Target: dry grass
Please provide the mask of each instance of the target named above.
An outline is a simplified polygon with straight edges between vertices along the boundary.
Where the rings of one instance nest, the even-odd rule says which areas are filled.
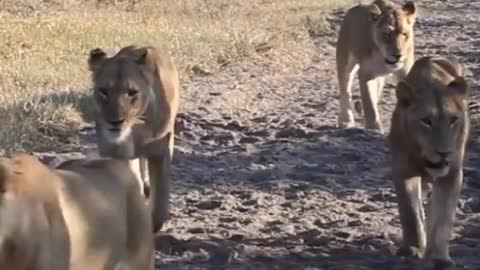
[[[59,151],[70,150],[79,145],[74,130],[83,120],[80,112],[89,108],[89,73],[86,66],[87,53],[93,48],[101,47],[113,52],[131,43],[142,42],[152,43],[175,55],[184,82],[197,72],[205,71],[214,72],[225,65],[254,58],[258,61],[265,61],[284,69],[294,69],[306,64],[316,51],[308,35],[308,27],[321,26],[325,15],[329,10],[354,2],[350,0],[167,0],[158,1],[152,0],[138,1],[105,0],[96,2],[76,0],[26,1],[3,0],[0,4],[0,81],[1,102],[0,119],[2,126],[0,133],[0,147],[5,150],[20,149],[35,151]]]

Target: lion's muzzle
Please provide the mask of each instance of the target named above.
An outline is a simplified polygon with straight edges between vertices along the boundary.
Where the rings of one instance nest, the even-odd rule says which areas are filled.
[[[425,161],[425,167],[428,174],[434,178],[446,176],[449,173],[450,169],[450,163],[448,159],[449,153],[445,153],[441,152],[443,153],[438,153],[438,158],[434,161],[431,159],[426,158]]]
[[[116,132],[120,132],[122,129],[122,127],[125,122],[125,117],[124,119],[112,120],[108,121],[108,123],[110,127],[108,128],[110,132],[114,133]]]

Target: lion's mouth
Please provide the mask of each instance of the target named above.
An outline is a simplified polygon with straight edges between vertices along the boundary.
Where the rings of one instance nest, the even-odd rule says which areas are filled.
[[[425,160],[425,164],[427,168],[435,170],[440,170],[445,168],[449,166],[449,162],[446,160],[442,160],[437,162],[433,162],[429,160]]]
[[[111,120],[109,121],[110,127],[108,129],[110,132],[115,133],[121,132],[122,128],[123,123],[124,125],[125,119],[119,119],[117,120]]]
[[[385,59],[385,62],[390,65],[395,65],[400,61],[396,60],[393,60]]]
[[[113,133],[119,133],[121,130],[121,128],[119,127],[110,127],[108,130]]]

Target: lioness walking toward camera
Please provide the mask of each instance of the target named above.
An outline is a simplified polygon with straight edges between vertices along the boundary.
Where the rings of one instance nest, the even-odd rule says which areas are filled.
[[[128,168],[126,161],[114,160],[74,160],[65,162],[56,169],[49,168],[41,163],[36,157],[25,154],[17,154],[10,157],[0,158],[0,269],[17,270],[126,270],[130,269],[147,270],[154,270],[153,243],[153,236],[150,217],[138,188],[138,184],[133,173]]]
[[[399,80],[404,78],[414,63],[414,26],[416,15],[416,5],[411,1],[406,2],[402,7],[398,7],[385,0],[377,0],[368,5],[358,5],[348,10],[340,27],[336,48],[336,62],[339,87],[339,102],[338,125],[342,127],[354,127],[354,118],[352,100],[352,86],[354,77],[358,70],[358,76],[365,123],[366,128],[383,132],[378,110],[378,103],[383,90],[386,76],[392,75]]]
[[[153,46],[135,46],[131,45],[122,49],[114,56],[108,58],[104,51],[100,49],[91,50],[88,62],[92,75],[94,90],[94,98],[97,109],[96,119],[96,128],[98,148],[101,156],[129,159],[130,165],[139,177],[142,191],[149,190],[149,204],[152,209],[154,231],[159,231],[168,217],[171,174],[170,165],[174,144],[174,124],[178,109],[180,90],[179,80],[176,68],[172,59],[159,53]],[[146,140],[159,140],[165,137],[170,132],[169,155],[152,155],[141,152]],[[148,151],[155,153],[154,147]]]
[[[434,270],[447,269],[454,265],[449,255],[449,241],[455,216],[455,212],[463,180],[463,166],[466,143],[469,131],[468,100],[468,86],[461,66],[454,58],[434,57],[423,57],[417,61],[404,81],[399,82],[396,92],[397,104],[393,113],[389,138],[392,157],[392,174],[396,192],[403,235],[403,244],[399,251],[400,255],[423,257],[433,264]],[[429,217],[425,227],[421,193],[421,180],[431,182],[433,186],[431,201],[429,207]]]

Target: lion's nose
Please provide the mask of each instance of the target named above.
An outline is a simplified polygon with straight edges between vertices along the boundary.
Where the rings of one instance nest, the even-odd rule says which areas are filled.
[[[437,149],[437,154],[443,159],[445,159],[450,155],[451,151],[445,150],[438,151]]]
[[[398,53],[393,54],[392,57],[396,60],[394,61],[399,61],[402,56],[402,54]]]
[[[117,127],[121,126],[124,123],[125,119],[120,119],[116,120],[111,120],[110,123],[113,127]]]

